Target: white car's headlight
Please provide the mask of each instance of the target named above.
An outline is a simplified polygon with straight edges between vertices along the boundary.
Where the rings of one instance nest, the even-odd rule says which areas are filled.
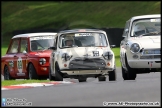
[[[71,56],[67,53],[63,53],[62,56],[62,58],[66,61],[70,60],[72,56]]]
[[[44,58],[43,58],[39,59],[40,66],[41,65],[42,65],[46,63],[46,59]]]
[[[138,43],[133,43],[130,48],[130,51],[133,53],[138,53],[140,51],[140,47]]]
[[[104,59],[109,60],[110,60],[114,57],[113,56],[112,52],[108,51],[104,53],[103,54]]]

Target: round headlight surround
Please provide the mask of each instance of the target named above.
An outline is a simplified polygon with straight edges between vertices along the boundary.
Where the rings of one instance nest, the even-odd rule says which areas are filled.
[[[62,56],[62,58],[66,61],[70,60],[71,58],[71,56],[67,53],[63,53]]]
[[[130,47],[130,51],[133,53],[139,53],[140,49],[140,45],[137,43],[133,43]]]
[[[104,52],[103,55],[104,59],[109,60],[111,60],[113,57],[113,55],[111,51],[106,51],[108,52]]]
[[[46,63],[46,59],[45,58],[41,58],[40,57],[39,62],[40,65],[44,65]]]

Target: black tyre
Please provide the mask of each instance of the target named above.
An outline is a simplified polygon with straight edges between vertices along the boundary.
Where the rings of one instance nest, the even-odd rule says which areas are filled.
[[[49,65],[49,79],[50,81],[54,81],[55,79],[55,77],[51,75],[51,69]]]
[[[128,80],[127,74],[124,68],[122,66],[122,76],[124,80]]]
[[[127,80],[135,80],[136,78],[136,69],[131,68],[128,64],[127,57],[125,59],[127,70]]]
[[[9,72],[9,70],[7,66],[5,66],[4,69],[4,80],[13,80],[15,78],[12,78]]]
[[[28,69],[28,76],[30,80],[34,79],[38,79],[38,76],[36,71],[35,68],[32,63],[30,63]]]
[[[109,71],[109,81],[116,81],[116,65],[113,71]]]
[[[47,80],[47,77],[45,76],[39,76],[39,78],[37,79],[42,80]]]
[[[82,77],[77,80],[80,82],[86,82],[87,80],[87,78],[86,77]]]
[[[106,81],[106,77],[104,76],[99,76],[98,79],[98,81]]]
[[[55,68],[55,80],[58,81],[63,81],[63,77],[61,73],[58,65],[56,63]]]

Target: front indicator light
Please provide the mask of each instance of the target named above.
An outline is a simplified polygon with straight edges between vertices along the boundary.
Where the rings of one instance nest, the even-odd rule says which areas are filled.
[[[45,67],[41,67],[42,72],[43,71],[47,71],[47,68]]]
[[[67,67],[67,64],[64,64],[64,67]]]
[[[107,65],[108,66],[112,65],[108,62]]]

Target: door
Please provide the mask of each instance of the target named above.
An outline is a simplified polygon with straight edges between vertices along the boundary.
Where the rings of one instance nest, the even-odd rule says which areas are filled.
[[[12,39],[12,41],[10,47],[7,52],[7,56],[8,56],[6,61],[7,61],[9,65],[9,69],[10,75],[15,77],[16,76],[15,71],[16,65],[15,56],[17,55],[19,46],[19,40],[21,39],[17,38],[16,39]]]
[[[27,59],[28,47],[27,38],[21,38],[20,43],[20,45],[19,52],[16,54],[14,60],[15,58],[16,65],[15,72],[18,77],[25,76],[27,73],[27,69],[26,71],[27,65]]]

